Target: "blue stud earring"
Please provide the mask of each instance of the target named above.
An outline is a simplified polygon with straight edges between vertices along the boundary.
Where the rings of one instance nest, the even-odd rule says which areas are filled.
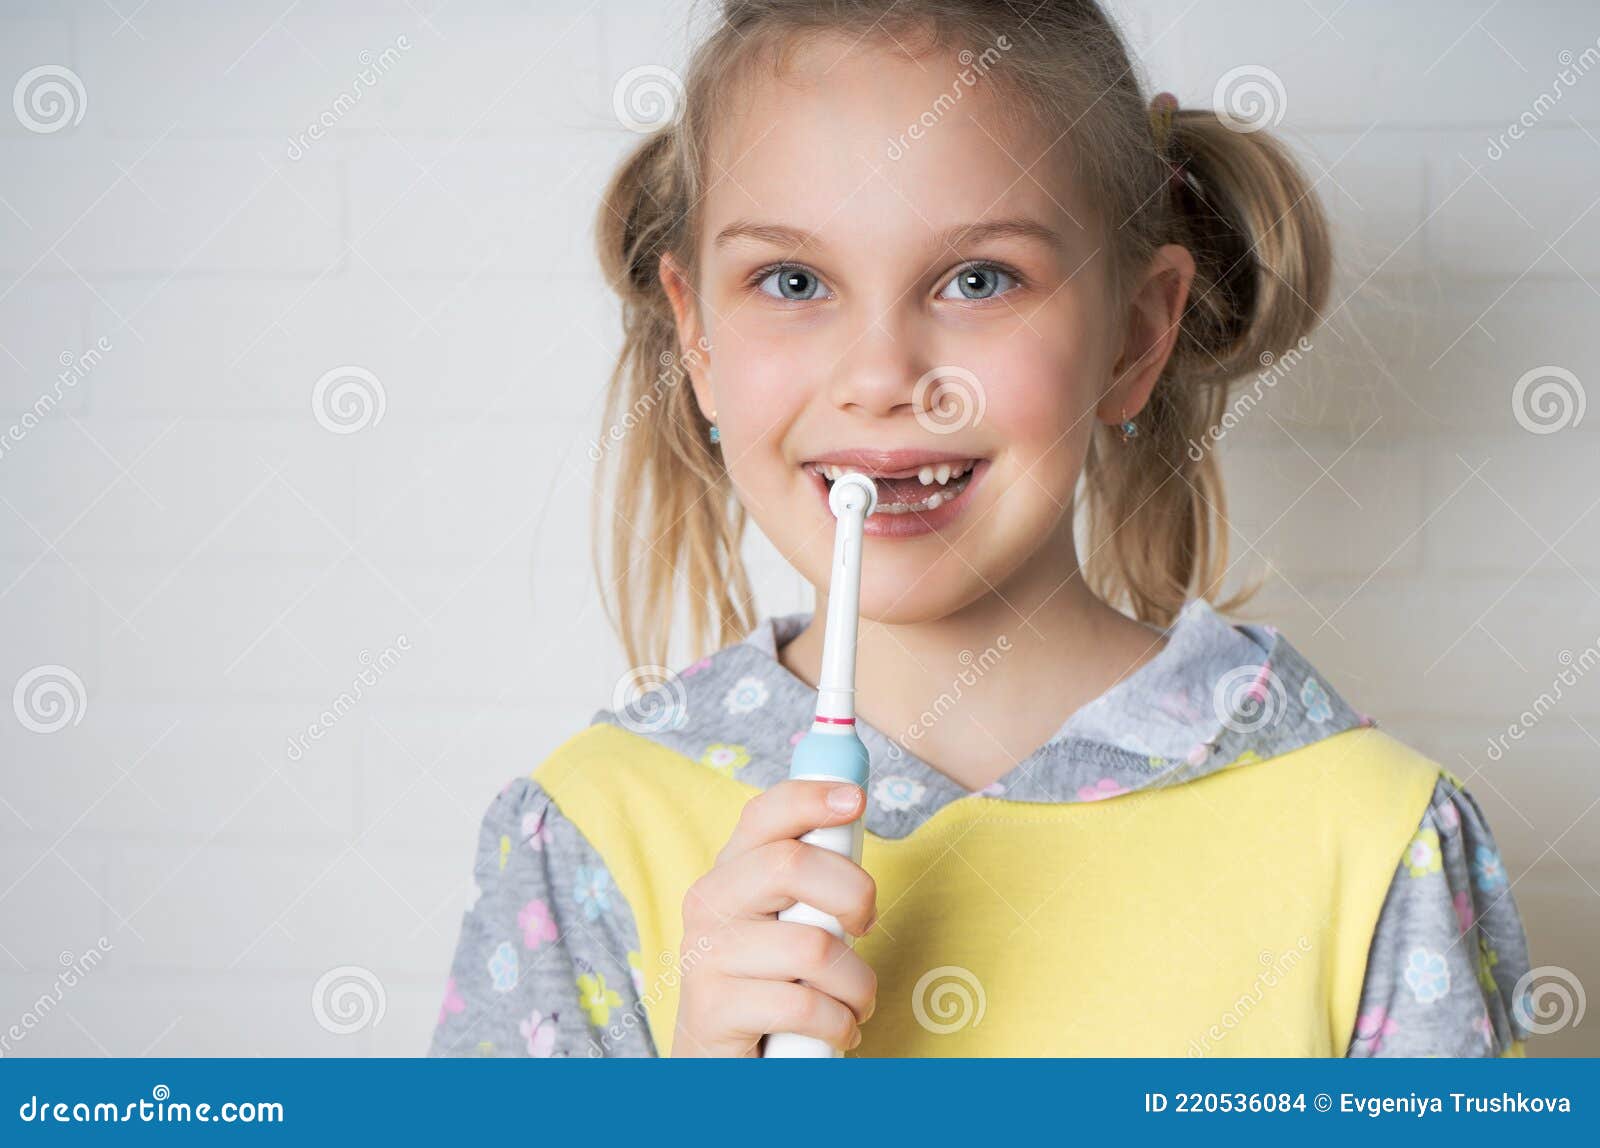
[[[709,429],[709,441],[713,444],[720,444],[720,432],[718,427],[712,425]]]
[[[1123,410],[1124,417],[1120,427],[1122,439],[1125,442],[1137,436],[1138,430],[1136,423],[1126,417],[1126,411]]]

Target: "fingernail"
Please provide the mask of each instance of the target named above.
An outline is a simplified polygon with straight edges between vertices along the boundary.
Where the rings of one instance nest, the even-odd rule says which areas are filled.
[[[852,1050],[860,1044],[862,1037],[861,1029],[857,1028],[854,1033],[849,1045]]]
[[[827,795],[827,804],[834,810],[841,813],[853,812],[858,804],[859,787],[852,784],[846,784],[831,788]]]

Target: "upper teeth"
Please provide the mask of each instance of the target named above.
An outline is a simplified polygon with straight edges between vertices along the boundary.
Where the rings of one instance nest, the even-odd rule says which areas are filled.
[[[921,467],[916,476],[922,485],[929,485],[935,482],[943,484],[966,473],[974,467],[976,460],[966,460],[956,463],[945,463]],[[828,464],[814,464],[813,470],[831,480],[836,480],[849,473],[853,473],[853,468],[839,466]]]

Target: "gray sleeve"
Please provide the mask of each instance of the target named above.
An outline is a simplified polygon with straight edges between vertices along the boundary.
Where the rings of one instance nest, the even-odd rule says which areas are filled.
[[[429,1056],[592,1056],[647,1057],[656,1055],[640,1000],[642,975],[635,919],[598,853],[535,781],[517,777],[493,800],[482,821],[469,899]]]
[[[1407,847],[1385,901],[1371,947],[1357,1023],[1347,1052],[1350,1057],[1482,1057],[1502,1055],[1529,1034],[1512,1006],[1518,982],[1530,967],[1527,942],[1499,851],[1475,801],[1448,775],[1441,777],[1415,836]]]

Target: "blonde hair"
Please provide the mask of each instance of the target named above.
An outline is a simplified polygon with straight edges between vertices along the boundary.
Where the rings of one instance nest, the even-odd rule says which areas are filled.
[[[1208,444],[1225,414],[1229,384],[1299,342],[1316,324],[1328,293],[1330,241],[1316,193],[1287,151],[1264,131],[1244,129],[1207,108],[1153,114],[1119,32],[1093,0],[1050,0],[1018,6],[980,0],[725,0],[718,24],[698,46],[683,77],[681,113],[642,140],[612,176],[598,218],[598,250],[604,273],[621,299],[624,341],[606,398],[608,478],[595,485],[595,570],[616,596],[605,605],[632,665],[662,664],[668,656],[681,581],[693,651],[707,653],[747,634],[758,618],[739,550],[746,520],[683,372],[673,312],[657,274],[665,253],[693,280],[704,156],[720,94],[768,49],[776,62],[805,37],[832,32],[891,35],[902,45],[926,34],[932,46],[970,50],[1001,43],[1005,56],[986,72],[1051,138],[1070,137],[1071,177],[1096,210],[1109,260],[1112,297],[1122,301],[1157,247],[1173,242],[1188,247],[1198,267],[1174,347],[1130,440],[1100,423],[1092,434],[1082,481],[1090,547],[1083,574],[1096,593],[1144,621],[1167,626],[1190,597],[1217,595],[1229,565],[1221,471]],[[601,539],[610,534],[611,577],[601,561]],[[1231,609],[1255,592],[1252,586],[1220,606]],[[648,427],[632,430],[643,410]]]

